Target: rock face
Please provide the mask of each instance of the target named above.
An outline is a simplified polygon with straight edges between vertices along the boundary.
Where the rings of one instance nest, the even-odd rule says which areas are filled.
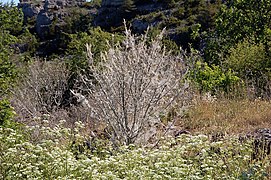
[[[55,21],[57,21],[55,25],[60,25],[64,23],[64,19],[68,14],[67,9],[71,7],[79,7],[83,5],[86,1],[84,0],[44,0],[40,1],[28,0],[20,0],[18,7],[22,9],[24,16],[25,21],[32,20],[36,21],[35,27],[37,35],[44,41],[47,37],[49,33],[51,24]]]
[[[38,14],[42,8],[40,5],[36,5],[38,6],[29,3],[27,0],[23,0],[25,1],[21,1],[18,6],[20,7],[18,8],[21,8],[24,14],[25,20],[27,19],[25,18],[31,18],[38,15]]]

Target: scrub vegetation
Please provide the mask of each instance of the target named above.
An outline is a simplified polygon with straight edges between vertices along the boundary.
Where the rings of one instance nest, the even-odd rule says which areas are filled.
[[[271,66],[271,2],[267,0],[260,1],[246,0],[218,1],[191,0],[187,1],[176,0],[158,1],[121,1],[120,14],[125,19],[121,25],[97,26],[97,17],[104,7],[101,0],[83,3],[82,7],[70,8],[72,15],[67,17],[63,26],[59,26],[56,18],[50,29],[50,40],[41,39],[35,32],[35,19],[25,21],[23,12],[13,4],[0,4],[0,179],[271,179],[270,159],[271,141],[271,76],[270,72]],[[131,25],[135,22],[147,22],[149,27],[141,32],[136,32]],[[154,3],[151,7],[162,8],[143,15],[139,8],[149,7],[150,3]],[[54,50],[49,53],[47,44],[57,42]]]

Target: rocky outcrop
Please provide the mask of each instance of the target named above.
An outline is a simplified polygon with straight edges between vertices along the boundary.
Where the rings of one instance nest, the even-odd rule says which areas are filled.
[[[42,8],[42,7],[39,3],[38,5],[29,3],[29,1],[27,0],[22,0],[24,1],[20,1],[20,3],[18,5],[19,8],[21,8],[24,15],[25,20],[28,20],[26,19],[31,18],[37,16],[40,11]]]
[[[79,7],[83,5],[86,1],[84,0],[44,0],[40,1],[28,0],[20,0],[18,7],[22,9],[24,16],[25,21],[31,20],[31,19],[35,21],[35,29],[38,36],[43,40],[44,40],[48,37],[50,29],[50,25],[51,26],[53,22],[55,26],[60,26],[64,23],[64,18],[69,14],[68,9],[71,7]]]

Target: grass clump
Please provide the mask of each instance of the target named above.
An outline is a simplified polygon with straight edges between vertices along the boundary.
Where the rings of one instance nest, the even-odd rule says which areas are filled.
[[[247,133],[252,131],[258,128],[270,127],[270,119],[271,115],[270,111],[271,105],[270,101],[261,99],[254,99],[252,100],[247,98],[241,99],[219,98],[213,96],[208,98],[206,97],[198,98],[194,101],[194,105],[190,109],[186,115],[186,116],[180,123],[184,125],[186,129],[188,129],[192,132],[200,132],[204,134],[210,134],[218,132],[221,132],[229,134],[238,134]]]

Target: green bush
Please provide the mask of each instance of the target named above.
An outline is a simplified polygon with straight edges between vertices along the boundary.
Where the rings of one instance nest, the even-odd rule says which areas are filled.
[[[30,33],[28,29],[24,29],[20,35],[18,37],[18,43],[22,44],[26,44],[25,49],[22,50],[22,52],[25,52],[31,55],[32,53],[33,55],[36,51],[36,49],[38,45],[38,41],[36,37],[32,34]]]
[[[60,27],[62,32],[69,33],[74,33],[85,32],[91,28],[92,26],[93,16],[90,15],[88,11],[87,7],[83,8],[75,7],[71,7],[68,9],[67,10],[70,14],[69,16],[65,17],[64,22],[65,20],[65,25],[62,27]],[[94,1],[93,1],[94,4],[96,2]],[[92,3],[92,1],[91,2],[88,3]],[[91,4],[90,6],[92,6]]]
[[[108,44],[114,44],[119,42],[122,40],[122,36],[116,34],[112,34],[107,32],[102,31],[101,28],[93,28],[86,32],[82,32],[75,34],[69,34],[70,40],[66,54],[72,57],[68,60],[68,64],[69,64],[71,69],[73,73],[86,71],[88,66],[87,55],[87,51],[86,44],[92,44],[92,49],[91,49],[93,54],[95,63],[99,62],[100,56],[102,52],[106,52],[109,48]]]
[[[271,1],[269,0],[258,1],[250,0],[234,0],[225,2],[221,7],[219,12],[216,17],[215,26],[215,30],[211,33],[209,33],[209,37],[207,41],[207,48],[205,49],[206,59],[209,62],[213,62],[220,65],[221,59],[221,55],[228,55],[230,48],[234,47],[246,39],[252,40],[258,44],[261,43],[264,45],[266,50],[268,50],[268,42],[270,42],[271,9]]]
[[[252,77],[256,78],[257,77],[263,73],[267,71],[270,66],[270,62],[269,64],[265,52],[265,48],[263,44],[262,43],[258,44],[252,43],[247,40],[244,41],[239,43],[234,47],[229,49],[229,55],[226,59],[226,64],[227,62],[228,67],[237,72],[239,76],[243,78]]]
[[[14,36],[13,36],[6,32],[4,32],[0,30],[0,96],[3,96],[9,93],[10,89],[15,83],[18,77],[18,70],[11,58],[11,57],[13,54],[13,53],[9,46],[14,43],[17,42],[17,38]]]
[[[18,77],[18,70],[16,67],[14,62],[13,62],[11,57],[13,53],[11,46],[18,42],[18,40],[15,35],[16,35],[21,31],[22,27],[22,20],[23,22],[22,12],[17,9],[17,7],[12,6],[8,4],[4,4],[6,5],[0,6],[0,97],[6,95],[9,91],[11,86],[16,82],[16,78]]]
[[[271,76],[271,64],[269,59],[269,55],[266,53],[266,49],[263,43],[255,43],[248,40],[244,40],[244,41],[239,43],[235,46],[229,49],[229,54],[224,60],[227,67],[232,69],[241,78],[246,81],[247,88],[252,88],[254,89],[253,93],[255,93],[254,95],[262,97],[270,97],[270,91],[269,84]]]
[[[221,90],[225,91],[226,92],[228,91],[228,87],[236,83],[240,80],[235,74],[235,73],[230,70],[229,70],[225,72],[218,66],[214,65],[210,66],[206,63],[200,62],[202,61],[197,61],[194,68],[192,69],[191,74],[192,81],[195,82],[196,86],[200,89],[201,92],[210,92],[213,94],[215,94]]]
[[[0,127],[3,126],[10,126],[12,125],[12,121],[13,119],[16,114],[12,106],[11,106],[9,101],[7,100],[0,100]]]
[[[0,1],[0,27],[1,31],[6,31],[11,34],[14,35],[15,35],[19,34],[22,29],[23,21],[23,13],[13,4],[6,4],[2,5]]]

